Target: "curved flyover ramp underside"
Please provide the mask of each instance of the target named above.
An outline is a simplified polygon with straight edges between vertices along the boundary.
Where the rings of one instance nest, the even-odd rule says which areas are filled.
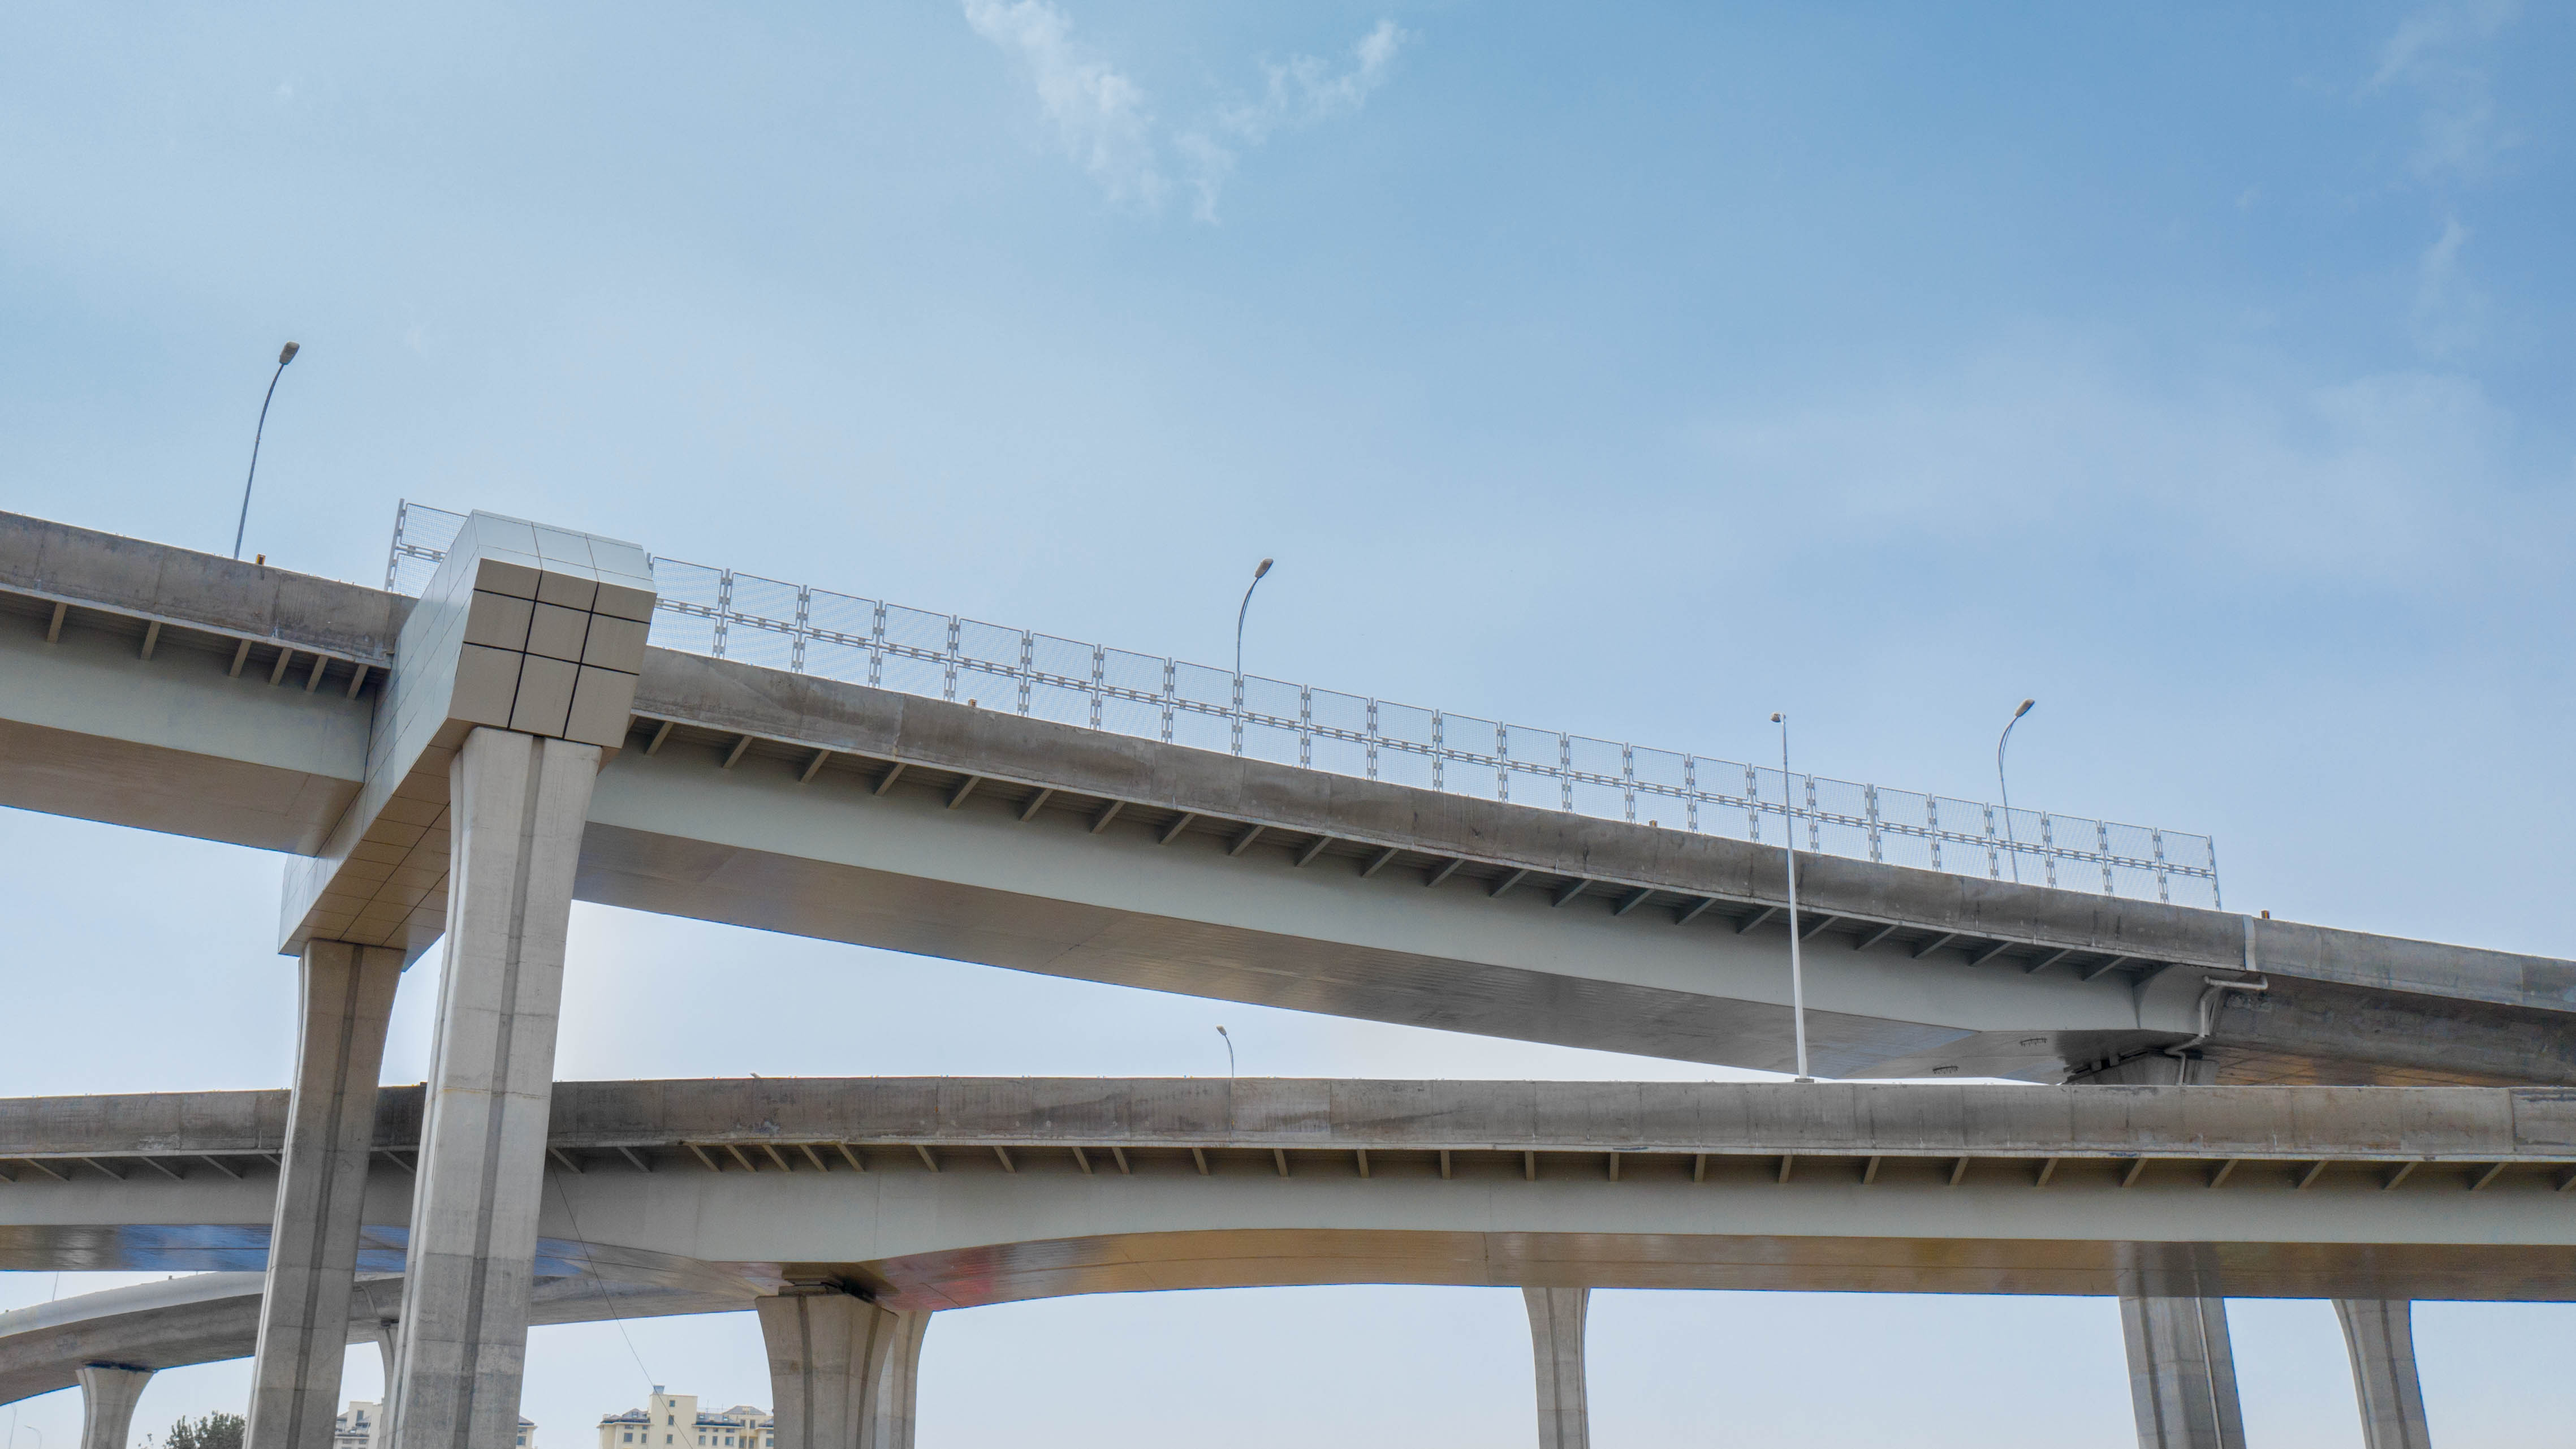
[[[74,1387],[79,1367],[93,1362],[156,1370],[250,1356],[254,1352],[264,1275],[258,1272],[213,1271],[81,1295],[0,1315],[0,1404]],[[530,1312],[533,1325],[731,1311],[749,1307],[750,1291],[723,1292],[594,1278],[550,1277],[537,1279]],[[367,1342],[380,1324],[396,1319],[402,1285],[400,1276],[372,1274],[360,1278],[353,1297],[348,1341]]]

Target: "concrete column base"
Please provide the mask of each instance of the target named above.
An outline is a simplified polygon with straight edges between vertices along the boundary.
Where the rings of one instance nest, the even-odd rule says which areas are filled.
[[[1524,1288],[1532,1336],[1540,1449],[1588,1449],[1588,1403],[1586,1389],[1585,1338],[1589,1288]]]
[[[139,1398],[153,1376],[153,1370],[113,1364],[90,1364],[77,1369],[84,1409],[81,1449],[127,1449],[131,1436],[131,1423]]]
[[[923,1340],[933,1315],[927,1311],[898,1311],[893,1340],[880,1376],[872,1418],[870,1449],[914,1449],[919,1365]]]
[[[777,1449],[867,1449],[876,1427],[876,1398],[905,1317],[835,1288],[797,1288],[754,1302],[770,1364]]]
[[[2364,1430],[2364,1449],[2431,1449],[2411,1330],[2411,1303],[2406,1300],[2337,1300],[2335,1306],[2347,1343]]]
[[[580,844],[601,752],[597,747],[480,727],[468,735],[451,764],[449,899],[438,1023],[407,1257],[389,1432],[395,1449],[505,1449],[516,1442],[568,919]]]
[[[312,941],[302,951],[298,1053],[266,1269],[245,1443],[248,1449],[332,1449],[374,1124],[376,1097],[389,1017],[404,963],[402,951],[331,941]]]
[[[2244,1449],[2245,1440],[2223,1298],[2122,1295],[2121,1315],[2140,1449]]]

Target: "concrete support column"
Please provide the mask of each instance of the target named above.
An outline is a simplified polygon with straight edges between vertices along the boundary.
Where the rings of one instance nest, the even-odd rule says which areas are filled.
[[[2335,1306],[2347,1343],[2363,1424],[2365,1449],[2429,1449],[2431,1441],[2419,1381],[2411,1328],[2411,1302],[2404,1300],[2337,1300]]]
[[[770,1365],[777,1449],[867,1449],[876,1426],[876,1399],[895,1341],[902,1336],[902,1316],[835,1288],[798,1286],[781,1295],[760,1298],[754,1302]]]
[[[2223,1298],[2123,1295],[2119,1301],[2140,1449],[2244,1449],[2245,1441]]]
[[[248,1449],[332,1449],[373,1132],[377,1089],[390,1013],[404,962],[399,950],[317,939],[303,949],[298,1051],[259,1322],[246,1440]]]
[[[923,1340],[933,1314],[927,1311],[897,1311],[892,1342],[880,1377],[875,1401],[869,1449],[914,1449],[919,1363]]]
[[[154,1370],[102,1363],[85,1365],[77,1370],[84,1410],[81,1449],[126,1449],[131,1437],[131,1423],[140,1396],[152,1377]]]
[[[1585,1362],[1585,1335],[1589,1288],[1524,1288],[1524,1294],[1531,1327],[1535,1371],[1539,1449],[1589,1449]]]
[[[369,1334],[378,1349],[382,1377],[381,1402],[370,1430],[369,1449],[391,1449],[390,1416],[395,1393],[397,1365],[397,1321],[380,1319]]]
[[[600,755],[598,747],[479,727],[467,736],[450,770],[450,879],[438,1021],[406,1265],[389,1419],[395,1449],[505,1449],[516,1440],[567,927],[579,847]]]

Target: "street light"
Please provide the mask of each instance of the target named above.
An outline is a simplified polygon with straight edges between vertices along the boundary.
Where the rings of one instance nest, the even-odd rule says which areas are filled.
[[[1239,694],[1242,675],[1242,645],[1245,619],[1250,599],[1258,584],[1273,567],[1273,559],[1264,557],[1256,567],[1239,608],[1235,673]]]
[[[1225,1042],[1229,1058],[1229,1077],[1231,1081],[1236,1075],[1235,1050],[1232,1044],[1230,1035],[1224,1025],[1217,1025],[1216,1031]]]
[[[2009,795],[2005,772],[2005,752],[2011,732],[2020,719],[2034,707],[2035,700],[2027,697],[2016,710],[1999,737],[1997,756],[1999,791],[2001,795],[2007,833],[2008,855],[2011,861],[2014,881],[2019,884],[2017,846],[2010,814]]]
[[[1273,566],[1273,560],[1265,557],[1257,565],[1238,611],[1236,660],[1232,683],[1231,731],[1233,752],[1240,756],[1243,746],[1243,721],[1245,698],[1245,683],[1242,665],[1242,645],[1245,619],[1253,592]]]
[[[282,348],[259,415],[241,509],[231,557],[238,560],[244,533],[261,438],[264,433],[265,416],[284,368],[294,359],[300,349],[299,343],[289,340]]]
[[[1788,919],[1789,932],[1796,1062],[1796,1081],[1804,1083],[1816,1080],[1810,1074],[1803,999],[1802,945],[1797,906],[1795,864],[1794,799],[1790,782],[1788,727],[1785,713],[1775,712],[1770,719],[1781,727],[1785,854],[1787,865]]]

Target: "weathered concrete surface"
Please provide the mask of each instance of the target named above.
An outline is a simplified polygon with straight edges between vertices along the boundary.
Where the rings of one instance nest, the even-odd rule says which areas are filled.
[[[1533,1347],[1539,1449],[1589,1449],[1586,1336],[1589,1289],[1579,1288],[1532,1288],[1524,1289]]]
[[[128,1449],[134,1411],[152,1376],[153,1370],[112,1363],[91,1363],[76,1370],[83,1397],[84,1415],[81,1449]]]
[[[1755,1153],[2100,1158],[2519,1161],[2576,1164],[2576,1093],[2554,1088],[2054,1088],[1927,1084],[1623,1083],[1167,1078],[768,1078],[554,1083],[548,1142],[581,1153],[728,1141],[1249,1147]],[[0,1165],[32,1188],[45,1181],[11,1164],[93,1156],[175,1158],[277,1151],[285,1131],[287,1093],[275,1090],[0,1100]],[[376,1145],[408,1153],[419,1143],[422,1097],[418,1087],[384,1089],[376,1109]]]
[[[390,1013],[404,964],[400,952],[339,942],[312,942],[303,949],[296,1072],[270,1236],[271,1245],[245,1440],[250,1449],[332,1449],[374,1130],[378,1080]]]
[[[1966,1084],[1442,1081],[1264,1078],[866,1078],[657,1079],[552,1083],[546,1143],[572,1152],[612,1155],[622,1146],[674,1153],[682,1142],[1012,1145],[1501,1151],[1780,1154],[2012,1158],[2504,1163],[2576,1167],[2576,1092],[2557,1088],[2283,1088],[2033,1087]],[[288,1093],[274,1090],[0,1099],[0,1165],[22,1190],[80,1190],[24,1169],[27,1162],[165,1157],[187,1176],[179,1191],[250,1190],[265,1200],[274,1183],[232,1183],[190,1159],[276,1153],[286,1133]],[[407,1154],[421,1142],[423,1091],[403,1086],[378,1093],[374,1145]]]
[[[2122,1294],[2120,1308],[2140,1449],[2244,1449],[2245,1437],[2223,1299],[2215,1297]]]
[[[2430,1449],[2431,1442],[2411,1331],[2411,1304],[2404,1300],[2338,1299],[2334,1304],[2346,1339],[2364,1433],[2364,1449]]]
[[[421,1144],[389,1423],[395,1449],[464,1449],[511,1442],[516,1430],[536,1253],[566,935],[581,826],[599,759],[598,746],[479,727],[463,740],[453,762],[454,849],[439,1016]]]
[[[859,1079],[557,1084],[536,1271],[723,1288],[796,1277],[868,1285],[890,1309],[931,1309],[1072,1293],[1275,1283],[1380,1282],[1867,1291],[2576,1300],[2576,1223],[2559,1188],[2576,1178],[2576,1095],[2555,1089],[2035,1088],[1859,1085]],[[256,1169],[238,1181],[179,1155],[217,1140],[239,1145],[258,1105],[172,1097],[88,1113],[124,1135],[77,1137],[46,1103],[0,1103],[0,1268],[200,1269],[260,1263],[274,1182]],[[403,1112],[414,1091],[387,1093],[367,1238],[394,1247],[411,1212]],[[151,1141],[177,1179],[126,1156]],[[175,1126],[185,1114],[211,1123],[202,1141]]]

